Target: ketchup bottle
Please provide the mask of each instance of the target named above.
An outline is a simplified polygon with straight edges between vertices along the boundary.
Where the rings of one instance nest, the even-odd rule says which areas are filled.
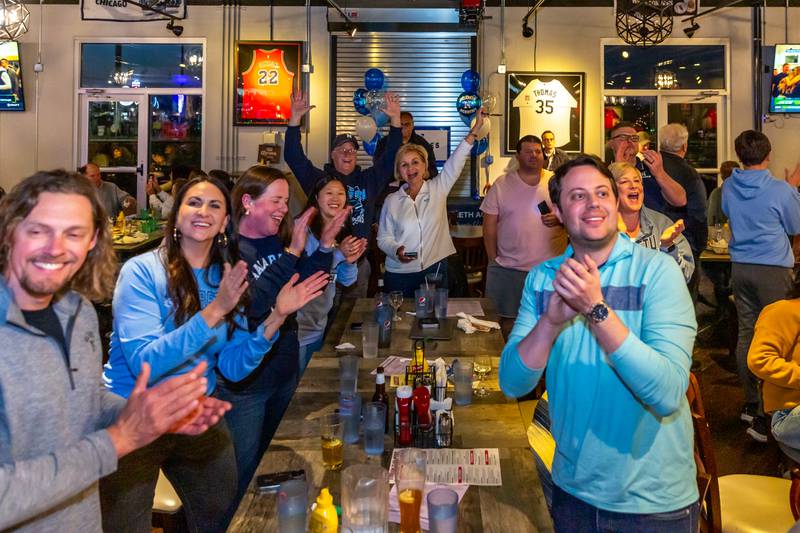
[[[430,408],[430,390],[425,386],[420,384],[413,392],[413,400],[414,410],[417,415],[417,421],[420,429],[426,430],[431,428],[432,424]]]
[[[412,422],[411,416],[412,386],[398,386],[396,393],[396,413],[398,432],[398,444],[401,446],[409,446],[413,443],[412,430],[411,426]]]

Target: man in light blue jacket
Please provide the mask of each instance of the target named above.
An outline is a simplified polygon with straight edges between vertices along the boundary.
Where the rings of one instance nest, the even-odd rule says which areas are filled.
[[[728,218],[732,236],[729,248],[732,264],[732,285],[738,317],[738,338],[736,351],[737,367],[745,392],[745,404],[740,415],[741,420],[750,424],[746,434],[760,442],[767,443],[767,424],[764,416],[757,379],[747,368],[747,355],[753,336],[755,323],[762,309],[773,302],[786,298],[792,286],[792,268],[795,261],[788,235],[800,234],[800,195],[797,188],[800,183],[800,166],[790,175],[786,171],[787,181],[776,179],[769,171],[771,147],[769,139],[761,132],[746,130],[735,139],[735,151],[744,168],[735,168],[722,187],[722,210]]]
[[[554,492],[551,511],[556,531],[697,531],[698,501],[691,415],[686,396],[696,325],[692,303],[679,267],[669,255],[637,245],[617,231],[617,188],[612,175],[597,157],[581,155],[559,167],[548,186],[555,212],[569,234],[571,244],[563,255],[541,263],[530,272],[525,284],[518,317],[502,355],[499,373],[503,392],[517,398],[533,389],[547,366],[546,377],[555,446],[553,465]]]

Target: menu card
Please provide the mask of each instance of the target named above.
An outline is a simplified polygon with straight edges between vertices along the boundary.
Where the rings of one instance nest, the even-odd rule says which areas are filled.
[[[502,485],[499,451],[497,448],[476,448],[466,449],[444,448],[442,449],[425,449],[427,458],[426,475],[426,481],[432,483],[465,485],[498,486]],[[395,455],[398,449],[394,449],[389,471],[390,481],[394,481]]]

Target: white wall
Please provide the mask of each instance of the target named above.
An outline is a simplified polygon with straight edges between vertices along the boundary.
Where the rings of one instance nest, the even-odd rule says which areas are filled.
[[[0,185],[7,188],[38,169],[75,167],[73,129],[79,113],[74,108],[74,43],[76,38],[109,37],[131,40],[141,37],[171,37],[171,33],[165,29],[166,22],[124,23],[81,21],[79,5],[45,5],[42,39],[42,61],[45,70],[39,75],[39,113],[35,96],[36,76],[33,69],[37,53],[41,17],[39,7],[31,5],[31,28],[21,39],[24,84],[27,110],[22,113],[0,113]],[[189,6],[189,17],[182,23],[185,29],[182,37],[203,37],[207,38],[206,59],[205,159],[202,166],[207,169],[221,167],[220,148],[223,12],[221,6]],[[310,79],[311,101],[318,107],[312,113],[310,124],[309,154],[314,161],[324,161],[328,158],[329,86],[329,51],[330,39],[326,25],[326,9],[313,7],[312,32],[312,56],[314,71]],[[274,32],[273,39],[305,40],[305,8],[275,8]],[[243,7],[241,15],[241,39],[267,39],[269,35],[269,9],[265,7]],[[242,170],[254,163],[263,132],[273,130],[259,127],[236,128],[239,138],[239,165]],[[37,119],[39,131],[37,147],[36,131]]]
[[[523,39],[521,35],[521,19],[528,10],[524,8],[507,8],[505,18],[505,55],[509,71],[572,71],[586,73],[586,94],[584,116],[584,151],[603,155],[601,67],[601,38],[617,38],[614,26],[614,16],[612,7],[596,8],[570,8],[544,7],[538,13],[538,40],[535,67],[534,62],[534,39]],[[750,48],[750,10],[731,8],[701,19],[701,30],[696,33],[695,38],[727,38],[730,42],[731,66],[732,71],[729,103],[731,107],[730,130],[733,136],[744,129],[752,128],[752,100]],[[492,9],[483,33],[482,73],[486,87],[499,96],[497,108],[502,112],[505,104],[503,100],[505,75],[489,75],[500,61],[500,9]],[[490,151],[494,158],[490,171],[491,180],[500,175],[510,159],[502,156],[503,117],[493,117]],[[672,37],[688,43],[682,30],[685,25],[675,18]],[[735,158],[731,137],[726,158]]]
[[[38,169],[75,166],[73,130],[76,112],[73,108],[74,77],[74,38],[79,37],[168,37],[164,22],[130,24],[81,21],[79,5],[45,5],[41,58],[46,68],[39,76],[39,114],[36,113],[34,65],[41,17],[38,5],[31,7],[31,29],[22,39],[23,73],[28,111],[21,113],[0,113],[0,185],[7,187]],[[587,151],[602,153],[600,55],[600,39],[615,36],[612,8],[545,8],[539,12],[536,70],[582,71],[586,73],[585,146]],[[702,28],[695,37],[721,37],[729,39],[731,47],[730,134],[727,157],[734,158],[732,139],[741,131],[752,127],[752,77],[750,55],[750,9],[730,8],[700,19]],[[218,6],[190,6],[183,36],[207,37],[205,168],[219,167],[222,67],[222,8]],[[322,162],[328,158],[330,41],[326,26],[325,8],[314,8],[312,26],[312,54],[315,70],[310,79],[312,103],[318,106],[311,116],[309,150],[312,160]],[[500,59],[499,8],[488,9],[492,18],[485,21],[481,44],[481,69],[484,86],[500,96],[496,112],[503,111],[504,75],[491,75]],[[774,144],[772,172],[782,176],[783,168],[797,164],[796,140],[800,131],[800,120],[776,117],[776,121],[765,125],[764,129]],[[521,38],[521,19],[527,9],[510,7],[506,11],[506,57],[509,70],[534,70],[533,40]],[[274,39],[305,40],[304,8],[275,7]],[[268,38],[269,12],[268,7],[244,7],[242,11],[241,39],[264,39]],[[266,128],[238,128],[240,168],[245,168],[254,161],[256,149]],[[490,170],[491,177],[500,175],[508,159],[501,157],[502,117],[493,117],[492,123],[493,134],[489,153],[496,159]],[[784,41],[784,8],[770,8],[767,14],[766,45]],[[800,21],[800,8],[790,8],[789,28],[797,28]],[[673,38],[683,38],[682,25],[676,18]],[[800,35],[790,32],[788,40],[799,41]],[[37,150],[36,128],[37,115],[39,130]]]

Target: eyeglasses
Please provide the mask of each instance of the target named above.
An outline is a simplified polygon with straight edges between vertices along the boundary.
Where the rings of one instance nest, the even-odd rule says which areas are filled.
[[[629,135],[621,134],[612,137],[612,140],[621,140],[629,142],[639,142],[639,139],[638,135]]]
[[[352,155],[357,153],[357,150],[350,148],[346,148],[344,149],[337,149],[336,151],[341,154],[344,155]]]

